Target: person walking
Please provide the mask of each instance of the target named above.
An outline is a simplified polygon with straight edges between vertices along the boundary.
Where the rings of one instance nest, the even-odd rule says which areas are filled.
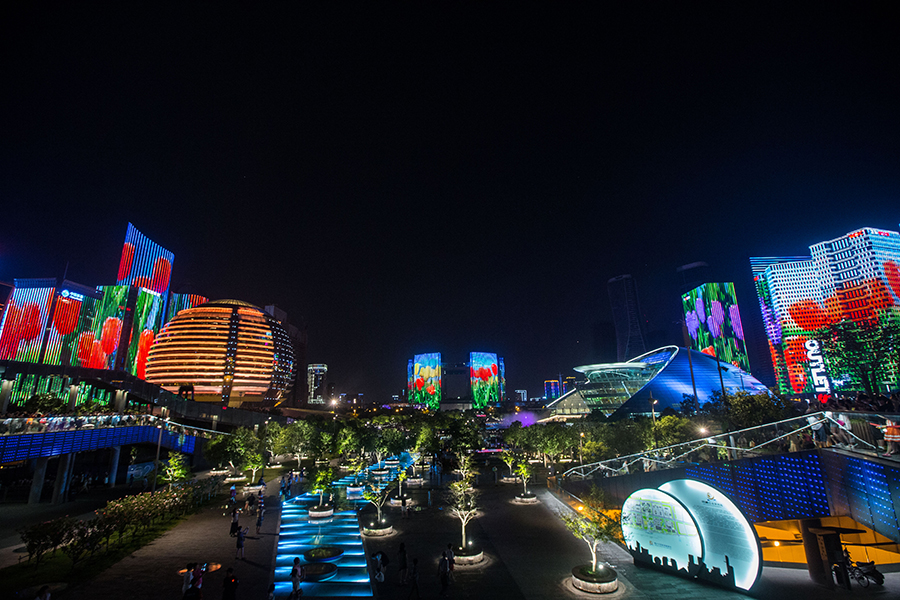
[[[245,537],[249,530],[249,527],[247,527],[238,530],[236,545],[236,559],[239,558],[244,559],[244,545]]]
[[[195,565],[192,575],[191,585],[197,587],[198,589],[202,588],[203,575],[205,571],[205,565],[201,565],[198,563],[194,563]]]
[[[419,579],[418,558],[412,558],[412,565],[410,570],[408,579],[412,586],[410,592],[407,597],[407,600],[410,600],[415,593],[415,599],[418,600],[421,598],[418,584]]]
[[[239,521],[240,509],[236,507],[232,511],[232,519],[231,523],[230,532],[231,537],[235,537],[240,528]]]
[[[448,577],[449,582],[453,582],[454,578],[455,555],[453,551],[453,547],[452,543],[448,543],[446,552],[449,566]]]
[[[405,543],[400,542],[398,556],[398,565],[399,585],[406,585],[408,567],[407,562],[407,553],[405,547]]]
[[[265,510],[261,508],[258,513],[258,517],[256,523],[256,532],[258,536],[260,534],[260,530],[263,523]]]
[[[193,571],[196,566],[196,563],[187,563],[186,569],[183,577],[182,594],[183,594],[190,588],[193,577]]]
[[[305,578],[305,569],[300,563],[300,557],[295,557],[290,577],[292,585],[292,592],[290,596],[290,600],[298,600],[302,595],[302,591],[300,588],[300,584]]]
[[[226,572],[226,576],[223,585],[223,589],[222,600],[236,600],[236,591],[239,581],[234,575],[234,569],[230,566]]]
[[[438,572],[441,585],[441,589],[440,596],[446,596],[446,593],[449,586],[449,562],[446,551],[443,551],[440,559]]]

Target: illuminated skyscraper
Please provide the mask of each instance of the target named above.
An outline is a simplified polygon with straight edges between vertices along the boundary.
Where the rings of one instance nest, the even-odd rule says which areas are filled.
[[[546,380],[544,383],[544,395],[547,400],[552,400],[560,397],[560,384],[558,380]]]
[[[327,368],[327,364],[309,364],[307,370],[308,400],[309,404],[325,405]]]
[[[844,320],[851,320],[861,323],[900,318],[900,233],[869,228],[862,228],[835,239],[811,245],[809,257],[755,257],[750,260],[779,389],[783,393],[831,393],[831,385],[827,365],[823,365],[819,342],[813,337],[816,330]],[[859,382],[848,382],[845,387],[852,388]]]
[[[730,282],[722,283],[705,283],[689,291],[682,296],[683,313],[692,348],[738,367],[749,372],[749,362],[746,350],[744,332],[737,301],[734,284]]]
[[[618,362],[624,361],[646,352],[644,337],[644,325],[641,317],[636,285],[631,275],[627,274],[613,278],[608,281],[608,290],[616,333]]]

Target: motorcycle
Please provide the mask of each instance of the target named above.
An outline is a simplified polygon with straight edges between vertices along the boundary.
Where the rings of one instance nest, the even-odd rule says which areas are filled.
[[[851,564],[851,575],[862,587],[867,587],[870,580],[880,586],[884,584],[884,575],[877,570],[874,561],[868,562],[857,561],[855,564]]]

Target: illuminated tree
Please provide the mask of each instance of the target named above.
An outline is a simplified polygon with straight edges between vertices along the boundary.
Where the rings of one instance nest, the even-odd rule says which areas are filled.
[[[522,478],[523,484],[523,494],[528,495],[527,487],[527,483],[532,475],[533,473],[533,468],[529,462],[525,460],[523,460],[516,465],[516,473]]]
[[[313,490],[319,493],[319,502],[318,506],[322,506],[324,502],[324,495],[331,489],[334,476],[333,470],[327,466],[316,470],[313,476]]]
[[[250,457],[258,449],[259,441],[254,433],[246,428],[239,428],[231,435],[221,435],[208,441],[204,449],[204,454],[211,462],[220,464],[226,462],[231,466],[234,475],[237,475],[238,471],[242,470]]]
[[[313,437],[314,429],[310,423],[304,420],[298,420],[281,429],[275,441],[274,449],[277,454],[292,454],[297,461],[299,467],[304,449],[308,448]]]
[[[513,475],[513,469],[519,457],[514,452],[506,450],[501,453],[500,457],[503,462],[507,465],[509,469],[509,474],[511,478]]]
[[[363,494],[363,496],[367,501],[375,506],[377,513],[377,520],[380,524],[382,521],[382,513],[383,507],[389,496],[390,492],[393,488],[393,481],[379,490],[377,486],[373,484],[369,484]]]
[[[579,510],[573,514],[565,514],[560,516],[566,527],[573,535],[586,543],[591,553],[591,574],[597,571],[597,553],[601,544],[622,540],[621,528],[619,522],[620,511],[607,508],[604,495],[595,485],[583,499],[583,503]]]
[[[465,549],[467,547],[466,526],[477,514],[477,508],[478,491],[471,487],[469,481],[464,479],[450,483],[447,495],[447,501],[453,515],[459,519],[461,526],[461,548]]]
[[[186,457],[183,453],[170,453],[168,462],[160,474],[160,479],[166,483],[172,483],[190,480],[191,473],[190,468],[187,462]]]

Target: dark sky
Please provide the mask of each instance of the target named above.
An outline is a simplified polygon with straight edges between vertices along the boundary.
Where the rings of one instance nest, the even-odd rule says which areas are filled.
[[[446,360],[463,362],[470,350],[495,351],[506,358],[509,388],[540,395],[542,380],[602,357],[595,326],[611,320],[606,281],[619,274],[634,274],[649,327],[676,343],[679,301],[674,268],[701,259],[737,285],[743,311],[758,311],[750,280],[748,256],[804,254],[808,245],[866,225],[896,230],[900,218],[900,124],[896,21],[889,4],[818,4],[815,11],[757,5],[652,3],[588,10],[552,2],[543,7],[434,3],[393,9],[372,3],[327,8],[202,4],[165,9],[156,4],[95,7],[6,4],[0,17],[0,278],[62,276],[90,285],[113,283],[127,221],[175,254],[173,289],[279,306],[309,325],[309,362],[326,362],[339,391],[382,397],[405,386],[406,362],[415,352],[441,351]]]

